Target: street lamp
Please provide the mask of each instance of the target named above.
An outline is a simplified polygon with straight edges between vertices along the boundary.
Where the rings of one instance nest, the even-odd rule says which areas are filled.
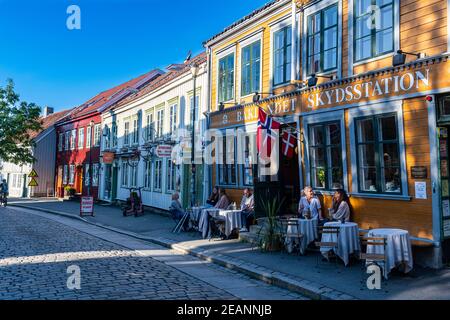
[[[199,70],[199,66],[194,62],[191,66],[191,72],[193,79],[193,94],[192,117],[192,125],[191,148],[191,206],[192,208],[195,204],[196,193],[195,188],[196,173],[195,158],[194,149],[195,151],[195,124],[196,118],[195,120],[196,112],[196,79],[198,75]]]
[[[94,137],[95,139],[95,133],[94,135],[93,130],[95,122],[92,119],[90,122],[91,131],[90,129],[90,134],[91,134],[90,138],[91,144],[90,142],[89,159],[89,167],[88,172],[89,176],[88,191],[88,196],[91,196],[92,178],[92,172],[93,174],[92,165],[92,149],[95,143],[94,139],[91,138]]]

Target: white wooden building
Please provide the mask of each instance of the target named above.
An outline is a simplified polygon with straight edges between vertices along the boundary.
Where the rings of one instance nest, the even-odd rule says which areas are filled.
[[[99,198],[109,202],[117,200],[124,201],[130,196],[130,188],[141,187],[143,203],[146,206],[167,210],[171,201],[171,196],[175,191],[180,194],[183,205],[187,207],[190,200],[190,165],[174,163],[170,157],[158,157],[155,153],[155,146],[160,144],[173,146],[179,142],[179,129],[191,130],[191,121],[193,101],[194,82],[190,67],[194,62],[199,66],[196,82],[196,136],[202,136],[207,127],[206,118],[204,113],[207,109],[208,89],[206,54],[201,54],[182,64],[176,64],[168,67],[168,72],[125,100],[113,106],[102,114],[103,135],[102,140],[102,167],[100,173],[100,190]],[[196,182],[196,202],[203,202],[208,192],[208,175],[204,170],[204,165],[197,165]],[[136,151],[140,152],[139,161],[131,156]],[[152,151],[149,141],[153,141]]]

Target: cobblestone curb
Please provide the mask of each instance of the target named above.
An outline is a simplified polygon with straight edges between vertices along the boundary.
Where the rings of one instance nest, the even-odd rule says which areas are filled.
[[[81,217],[63,212],[19,204],[9,204],[9,206],[44,212],[82,221],[89,224],[122,234],[141,240],[147,241],[188,254],[192,255],[201,259],[227,268],[244,274],[260,281],[299,293],[311,299],[318,300],[357,300],[357,298],[340,291],[328,287],[299,277],[279,272],[239,259],[230,257],[220,254],[207,252],[197,248],[191,248],[180,244],[176,241],[161,237],[146,237],[141,235],[98,223],[91,222]]]

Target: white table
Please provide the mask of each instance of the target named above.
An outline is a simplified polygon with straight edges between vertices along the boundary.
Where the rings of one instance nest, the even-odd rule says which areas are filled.
[[[205,239],[209,236],[209,217],[210,215],[215,216],[217,216],[221,210],[219,209],[212,208],[202,209],[201,211],[199,219],[199,229],[202,233],[202,238]]]
[[[380,228],[382,229],[373,229],[368,232],[368,237],[381,237],[386,238],[386,261],[385,266],[381,266],[383,269],[383,274],[386,279],[391,270],[396,267],[401,267],[401,271],[407,273],[413,269],[413,258],[410,237],[408,231],[400,229]],[[367,254],[383,254],[384,250],[383,246],[367,246]]]
[[[343,260],[344,264],[347,266],[349,262],[349,255],[355,253],[360,252],[359,229],[357,224],[352,222],[340,223],[342,222],[329,222],[324,224],[324,226],[339,227],[339,235],[326,233],[322,234],[321,242],[337,242],[337,248],[327,247],[321,247],[321,253],[325,256],[332,249],[336,255]]]
[[[308,245],[316,239],[318,238],[318,230],[317,232],[318,220],[316,219],[289,219],[289,221],[298,221],[298,228],[292,225],[288,225],[287,230],[287,234],[303,234],[303,237],[299,247],[301,254],[304,254]],[[294,242],[293,238],[287,237],[285,243],[288,252],[292,252],[292,247]],[[294,241],[297,242],[297,239]]]
[[[219,215],[224,217],[225,219],[225,235],[228,237],[234,229],[240,229],[245,226],[245,221],[242,221],[242,211],[240,210],[220,210]]]

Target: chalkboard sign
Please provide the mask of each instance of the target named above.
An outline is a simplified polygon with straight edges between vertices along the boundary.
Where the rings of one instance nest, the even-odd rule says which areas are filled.
[[[414,179],[426,179],[428,176],[427,171],[427,167],[423,166],[414,166],[412,167],[411,168],[411,177]]]

